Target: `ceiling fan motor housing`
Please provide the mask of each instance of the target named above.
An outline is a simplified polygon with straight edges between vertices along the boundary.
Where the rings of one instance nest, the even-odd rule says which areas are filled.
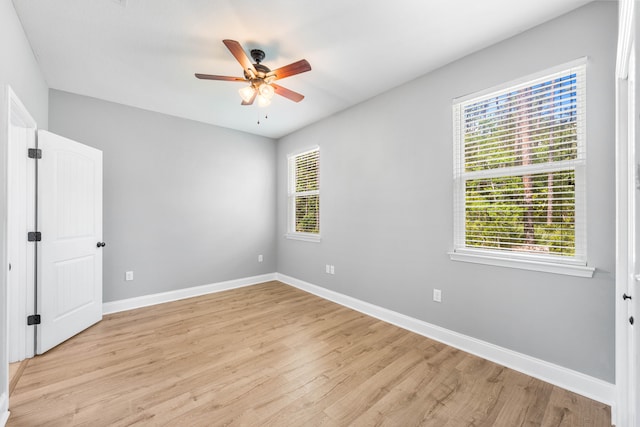
[[[259,63],[254,63],[253,66],[256,72],[255,76],[252,77],[245,69],[244,75],[247,80],[264,80],[271,71],[268,67]]]

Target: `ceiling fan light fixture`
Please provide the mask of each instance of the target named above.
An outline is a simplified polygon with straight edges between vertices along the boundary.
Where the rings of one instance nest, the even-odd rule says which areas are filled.
[[[246,86],[248,87],[244,87],[239,90],[239,93],[242,99],[246,102],[250,102],[254,95],[255,91],[254,87],[252,86]]]
[[[265,83],[262,83],[259,87],[259,93],[260,95],[268,100],[271,100],[275,92],[274,88],[270,85]]]
[[[269,99],[262,95],[258,95],[256,99],[258,107],[265,107],[269,106],[271,102],[270,99]]]
[[[265,56],[264,51],[257,49],[251,50],[251,56],[256,63],[252,63],[240,43],[234,40],[224,39],[223,43],[242,67],[244,77],[234,77],[228,76],[196,73],[195,77],[199,79],[240,82],[249,83],[248,87],[240,88],[239,93],[245,106],[252,105],[257,97],[259,106],[268,106],[274,94],[281,96],[295,102],[299,102],[305,99],[303,95],[274,83],[277,80],[303,73],[311,70],[310,64],[304,59],[273,70],[261,64]],[[112,0],[122,2],[127,0]]]

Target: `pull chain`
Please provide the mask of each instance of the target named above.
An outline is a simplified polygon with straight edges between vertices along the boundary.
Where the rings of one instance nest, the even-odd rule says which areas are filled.
[[[258,125],[260,125],[260,117],[258,117],[257,124]],[[265,114],[264,118],[265,120],[268,119],[268,114]]]

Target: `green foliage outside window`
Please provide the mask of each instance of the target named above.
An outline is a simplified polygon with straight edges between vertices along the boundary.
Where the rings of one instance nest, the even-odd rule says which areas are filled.
[[[296,219],[296,232],[315,233],[319,232],[319,195],[310,195],[312,196],[298,197],[296,199],[295,213]]]
[[[576,211],[575,170],[568,164],[578,157],[578,121],[576,74],[567,75],[487,98],[465,105],[461,112],[462,146],[463,161],[461,176],[470,176],[464,180],[465,202],[465,246],[502,250],[570,256],[575,256]],[[546,165],[543,172],[519,172],[518,168],[532,168],[536,165]],[[565,169],[555,167],[559,162],[565,162]]]
[[[295,157],[295,210],[295,231],[298,232],[319,234],[319,205],[320,201],[319,192],[319,150],[314,150],[307,153]]]
[[[560,172],[529,175],[532,186],[531,190],[532,196],[530,202],[525,202],[523,176],[513,176],[485,179],[467,180],[466,185],[466,245],[470,247],[480,247],[573,256],[575,251],[575,183],[574,171],[569,170]],[[532,230],[527,234],[524,217],[531,214]],[[551,176],[555,183],[550,194],[548,183]]]

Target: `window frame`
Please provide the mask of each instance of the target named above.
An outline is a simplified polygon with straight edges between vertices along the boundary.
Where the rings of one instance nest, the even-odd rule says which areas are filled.
[[[538,271],[584,277],[592,277],[595,269],[587,266],[586,204],[586,120],[587,62],[585,57],[581,59],[567,63],[453,100],[452,106],[453,138],[454,153],[453,166],[454,205],[453,210],[454,223],[453,250],[448,253],[451,260]],[[560,73],[570,72],[578,69],[582,95],[582,110],[578,117],[577,144],[578,155],[576,160],[554,162],[468,172],[459,165],[465,165],[464,152],[464,132],[460,130],[465,122],[462,115],[465,105],[470,104],[547,80],[552,80]],[[522,175],[557,171],[571,169],[575,171],[575,239],[576,255],[570,256],[541,254],[471,247],[466,247],[466,181],[471,179]]]
[[[320,242],[321,238],[320,231],[318,233],[300,232],[296,231],[296,201],[298,197],[302,197],[310,195],[317,195],[320,200],[321,177],[320,168],[320,147],[316,145],[308,148],[287,154],[287,230],[285,237],[289,239],[313,242]],[[299,192],[295,192],[296,184],[296,180],[295,163],[297,158],[315,151],[318,151],[318,190]],[[318,224],[318,230],[320,230],[320,212],[318,212],[319,217]]]

